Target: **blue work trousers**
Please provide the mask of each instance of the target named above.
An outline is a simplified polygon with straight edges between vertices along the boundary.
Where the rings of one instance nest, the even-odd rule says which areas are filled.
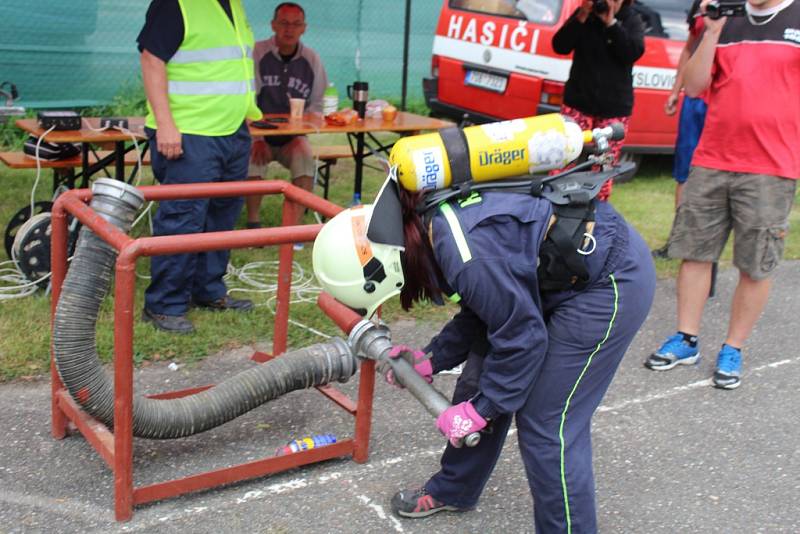
[[[613,272],[605,273],[599,280],[580,292],[570,291],[543,295],[543,309],[549,336],[547,353],[541,371],[524,406],[515,414],[519,445],[534,503],[534,522],[537,533],[593,533],[597,531],[590,431],[591,418],[610,384],[620,361],[649,312],[655,288],[655,272],[648,247],[635,231],[630,230],[629,241]],[[447,504],[469,509],[476,505],[501,452],[514,414],[505,414],[493,420],[476,448],[455,448],[448,444],[441,460],[441,470],[427,482],[426,489],[434,498]],[[471,352],[454,394],[453,404],[469,399],[476,394],[483,360],[479,353]]]
[[[174,160],[168,160],[157,151],[157,132],[148,129],[153,174],[162,185],[204,183],[246,180],[252,140],[244,122],[236,133],[226,136],[206,136],[182,134],[183,156]],[[227,291],[223,280],[230,254],[228,249],[208,252],[151,257],[151,282],[145,293],[145,307],[153,313],[168,315],[184,315],[187,311],[191,300],[212,301],[225,296]],[[222,198],[161,201],[153,221],[153,236],[178,235],[232,230],[243,205],[243,197]]]

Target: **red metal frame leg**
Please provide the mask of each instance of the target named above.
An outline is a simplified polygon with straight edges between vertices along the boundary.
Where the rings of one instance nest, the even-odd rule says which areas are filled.
[[[57,305],[67,268],[67,219],[66,214],[61,205],[53,210],[51,221],[51,265],[52,275],[51,282],[52,286],[51,305],[51,346],[50,350],[51,356],[50,368],[51,374],[51,434],[56,439],[62,439],[67,436],[68,426],[68,419],[58,403],[58,393],[65,388],[56,369],[54,353],[52,345],[52,328]]]
[[[355,440],[353,459],[359,463],[363,463],[368,460],[372,413],[372,405],[375,381],[375,362],[372,360],[364,360],[361,365],[359,377],[359,388],[357,412],[356,417],[354,442]]]
[[[132,429],[133,397],[133,313],[135,278],[135,263],[125,261],[126,256],[123,251],[117,261],[115,294],[114,357],[115,396],[114,413],[114,463],[115,485],[115,516],[118,521],[127,521],[133,516],[133,433]]]
[[[288,323],[289,305],[291,294],[291,286],[293,255],[293,243],[288,243],[279,246],[279,258],[278,285],[276,293],[276,310],[274,324],[274,335],[272,357],[286,352],[288,341]],[[295,220],[295,204],[285,199],[282,208],[282,226],[293,225]]]

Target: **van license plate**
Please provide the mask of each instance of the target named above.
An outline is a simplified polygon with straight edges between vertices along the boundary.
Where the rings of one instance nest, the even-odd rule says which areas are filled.
[[[507,77],[474,70],[467,70],[464,84],[482,88],[501,93],[505,91],[507,84]]]

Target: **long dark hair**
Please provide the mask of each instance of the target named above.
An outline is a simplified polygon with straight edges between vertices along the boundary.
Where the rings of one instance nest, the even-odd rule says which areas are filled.
[[[441,297],[441,290],[438,286],[437,280],[441,275],[441,271],[435,259],[433,252],[422,217],[417,213],[416,208],[424,193],[412,193],[399,186],[403,217],[403,227],[405,243],[405,252],[402,256],[402,265],[405,278],[405,284],[401,290],[400,297],[402,308],[407,311],[412,307],[414,302],[422,300],[431,300],[438,301]]]

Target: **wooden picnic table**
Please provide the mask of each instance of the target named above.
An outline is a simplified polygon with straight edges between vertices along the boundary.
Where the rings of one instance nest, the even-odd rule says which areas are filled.
[[[394,120],[386,121],[381,118],[368,117],[349,124],[340,126],[328,124],[322,115],[314,113],[305,114],[301,120],[292,119],[286,114],[267,114],[262,118],[278,127],[274,129],[255,128],[251,124],[250,133],[254,136],[271,136],[325,134],[339,133],[347,135],[355,164],[355,174],[353,204],[360,203],[363,175],[364,159],[373,153],[382,152],[387,155],[393,143],[386,144],[377,139],[374,134],[380,132],[389,132],[404,135],[416,134],[421,131],[443,129],[454,125],[450,122],[408,112],[398,112]],[[277,118],[286,122],[270,122]]]
[[[249,128],[252,136],[270,136],[328,134],[338,133],[346,134],[355,163],[355,174],[353,202],[360,203],[363,177],[364,160],[371,154],[381,152],[387,155],[393,143],[385,143],[376,138],[374,133],[387,132],[406,135],[453,126],[450,122],[408,112],[399,112],[393,121],[370,117],[342,126],[328,124],[321,114],[306,113],[301,120],[290,119],[288,114],[266,114],[262,119],[267,120],[278,118],[286,121],[274,123],[277,128],[271,129]],[[100,117],[83,118],[81,130],[51,131],[45,136],[45,140],[56,143],[80,143],[82,148],[82,162],[84,182],[93,174],[111,163],[115,164],[115,178],[125,181],[125,154],[134,149],[134,142],[144,142],[143,154],[147,148],[143,117],[128,117],[129,133],[114,129],[99,130]],[[36,118],[16,120],[16,126],[37,137],[43,136],[46,130],[40,127]],[[89,157],[91,145],[114,144],[113,152],[96,162]]]
[[[100,118],[84,117],[82,121],[82,126],[80,130],[54,130],[44,135],[47,130],[40,126],[37,119],[33,118],[20,119],[15,121],[15,125],[24,131],[37,137],[44,136],[44,140],[54,143],[80,143],[82,152],[82,173],[85,185],[92,175],[113,163],[115,167],[115,179],[125,181],[125,158],[127,153],[135,149],[135,145],[144,142],[141,148],[142,157],[146,153],[147,149],[146,137],[144,133],[144,117],[128,117],[128,133],[115,129],[100,130]],[[104,145],[113,144],[114,148],[111,153],[95,162],[91,161],[90,154],[93,145]],[[138,170],[134,169],[132,177]]]

